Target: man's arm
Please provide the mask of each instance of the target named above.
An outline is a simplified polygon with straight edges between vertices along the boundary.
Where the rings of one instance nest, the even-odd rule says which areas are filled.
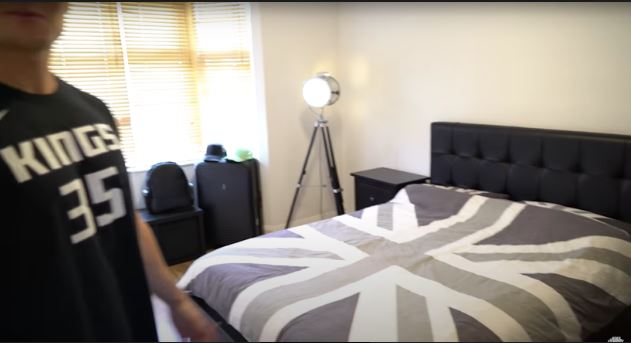
[[[189,296],[176,287],[175,279],[168,269],[167,265],[163,257],[156,239],[149,225],[142,220],[137,213],[135,217],[139,244],[145,271],[151,291],[168,304],[170,308],[174,323],[182,337],[188,337],[195,341],[210,341],[216,338],[215,325],[211,323],[208,317],[192,300]]]

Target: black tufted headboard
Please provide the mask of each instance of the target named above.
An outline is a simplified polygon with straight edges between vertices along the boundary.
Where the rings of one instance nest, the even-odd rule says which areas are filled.
[[[434,122],[431,131],[431,182],[437,184],[477,189],[507,194],[514,200],[531,200],[551,202],[582,209],[631,222],[631,136],[489,125],[440,122]]]

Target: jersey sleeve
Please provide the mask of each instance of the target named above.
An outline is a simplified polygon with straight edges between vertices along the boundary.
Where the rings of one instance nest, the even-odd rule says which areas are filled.
[[[120,137],[118,127],[113,115],[106,103],[97,97],[85,92],[81,91],[81,94],[85,97],[88,102],[92,103],[95,108],[100,110],[97,112],[110,124],[114,131],[117,136]]]

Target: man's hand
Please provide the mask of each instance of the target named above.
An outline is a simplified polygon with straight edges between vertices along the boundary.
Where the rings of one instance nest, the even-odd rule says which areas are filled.
[[[214,341],[217,337],[215,324],[213,324],[207,315],[189,298],[184,298],[183,300],[171,306],[171,313],[173,321],[182,338],[190,338],[191,341]]]
[[[142,258],[150,289],[170,307],[173,322],[183,338],[189,338],[195,341],[211,341],[215,339],[216,335],[216,329],[209,318],[194,302],[190,297],[181,290],[176,287],[175,279],[169,270],[165,262],[156,239],[150,227],[142,219],[139,215],[136,215],[136,224],[141,255]]]

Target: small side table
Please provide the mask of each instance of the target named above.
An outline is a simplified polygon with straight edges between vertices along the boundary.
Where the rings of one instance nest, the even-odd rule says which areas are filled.
[[[400,189],[410,184],[426,182],[430,177],[388,168],[378,168],[351,173],[355,178],[355,206],[357,211],[367,207],[386,202],[392,199]]]
[[[190,208],[192,209],[158,214],[153,214],[145,209],[139,211],[141,216],[152,228],[168,266],[195,259],[205,253],[205,244],[203,218],[203,210],[196,208]]]

